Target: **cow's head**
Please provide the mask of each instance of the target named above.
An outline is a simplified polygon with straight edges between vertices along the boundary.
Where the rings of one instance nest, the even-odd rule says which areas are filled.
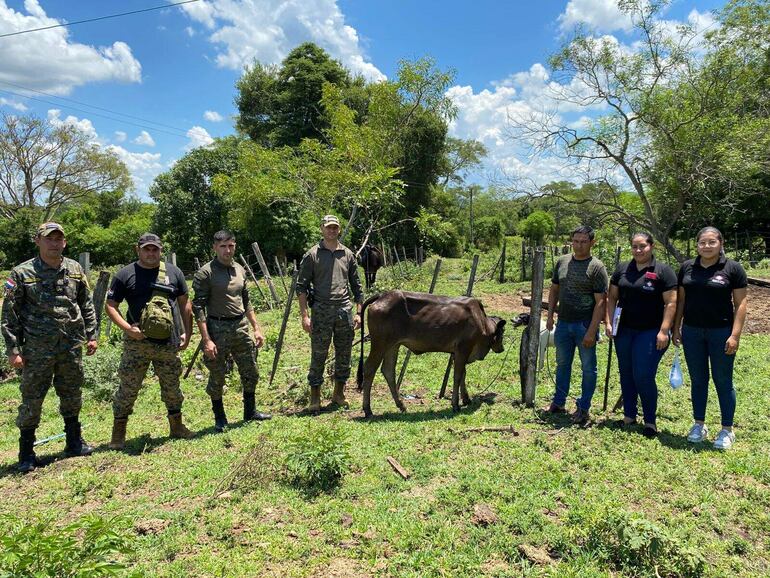
[[[500,353],[504,351],[503,342],[504,327],[507,321],[497,316],[492,316],[488,319],[493,322],[495,327],[491,340],[490,348],[496,353]]]

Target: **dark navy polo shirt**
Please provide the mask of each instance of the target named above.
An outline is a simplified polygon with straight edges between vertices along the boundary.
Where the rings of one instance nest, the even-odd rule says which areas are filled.
[[[617,286],[619,293],[618,306],[622,307],[620,322],[620,327],[638,330],[660,329],[664,315],[664,306],[663,293],[677,288],[677,279],[673,269],[666,264],[658,261],[653,257],[649,265],[639,271],[635,260],[619,264],[611,279],[611,284]]]
[[[700,265],[700,257],[686,261],[682,264],[678,274],[679,285],[685,290],[684,324],[695,327],[706,328],[720,328],[732,325],[734,317],[733,290],[747,287],[747,275],[742,266],[735,261],[722,256],[715,264],[705,268]]]

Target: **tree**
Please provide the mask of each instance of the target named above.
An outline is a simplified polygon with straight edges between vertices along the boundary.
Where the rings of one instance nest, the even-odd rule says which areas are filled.
[[[556,227],[556,222],[553,216],[541,210],[536,210],[518,224],[518,230],[519,234],[537,245],[542,245],[546,236],[554,234]]]
[[[648,229],[679,261],[685,257],[673,244],[672,236],[679,220],[686,216],[689,208],[701,205],[710,183],[728,166],[731,176],[756,167],[759,147],[749,146],[745,138],[739,138],[726,150],[723,137],[726,119],[735,119],[735,96],[740,94],[746,71],[738,58],[731,60],[736,66],[726,69],[712,64],[723,60],[723,48],[713,42],[700,45],[696,31],[682,26],[673,33],[660,16],[669,0],[622,0],[619,5],[631,18],[639,38],[635,51],[621,49],[612,38],[597,38],[578,31],[559,53],[552,57],[551,64],[560,86],[556,99],[558,103],[580,107],[605,107],[606,114],[580,127],[562,121],[558,114],[542,114],[513,119],[514,133],[529,138],[536,153],[557,156],[576,171],[583,171],[586,181],[601,184],[593,201],[597,206],[614,213],[638,227]],[[760,6],[760,0],[732,1],[721,16],[721,22],[739,36],[748,33],[749,27],[742,30],[730,24],[730,13],[742,5]],[[640,200],[641,212],[630,212],[623,202],[623,185],[616,180],[618,170]],[[766,19],[763,23],[754,22],[753,33],[766,48],[767,29],[767,10],[752,10],[753,17]],[[731,202],[726,211],[738,200],[739,187],[731,187]]]
[[[215,140],[211,146],[194,149],[178,160],[170,170],[158,176],[150,188],[149,195],[157,204],[154,222],[156,231],[177,255],[178,263],[191,267],[194,257],[204,258],[209,254],[213,235],[228,224],[229,200],[211,186],[217,175],[235,173],[239,167],[239,144],[243,140],[233,136]]]
[[[304,138],[323,139],[323,130],[329,126],[324,116],[325,111],[321,102],[324,84],[329,83],[340,86],[361,85],[363,80],[352,81],[348,72],[338,61],[332,59],[323,49],[312,43],[303,43],[291,51],[279,67],[272,65],[264,65],[256,61],[244,73],[236,84],[238,92],[234,102],[238,108],[237,128],[257,143],[265,147],[297,146]]]
[[[467,172],[479,167],[488,153],[487,149],[483,143],[472,139],[466,140],[449,137],[445,142],[443,159],[439,167],[440,184],[445,187],[451,184],[459,187],[464,184]]]
[[[127,167],[112,152],[103,150],[84,133],[74,126],[67,124],[54,125],[47,121],[31,116],[13,116],[4,114],[0,128],[0,215],[11,219],[23,208],[40,208],[42,220],[50,220],[61,206],[99,192],[116,190],[121,191],[129,190],[132,185]]]

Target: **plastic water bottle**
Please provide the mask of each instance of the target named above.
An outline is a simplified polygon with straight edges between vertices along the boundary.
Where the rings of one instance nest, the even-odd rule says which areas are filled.
[[[673,363],[669,375],[669,381],[672,389],[677,389],[683,385],[683,376],[680,358],[680,352],[679,347],[676,347],[674,357]]]

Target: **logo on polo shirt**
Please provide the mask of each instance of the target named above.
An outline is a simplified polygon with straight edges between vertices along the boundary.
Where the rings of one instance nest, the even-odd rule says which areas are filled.
[[[728,282],[727,278],[722,274],[720,273],[721,274],[717,274],[711,279],[711,283],[712,282],[719,285],[726,285]]]

